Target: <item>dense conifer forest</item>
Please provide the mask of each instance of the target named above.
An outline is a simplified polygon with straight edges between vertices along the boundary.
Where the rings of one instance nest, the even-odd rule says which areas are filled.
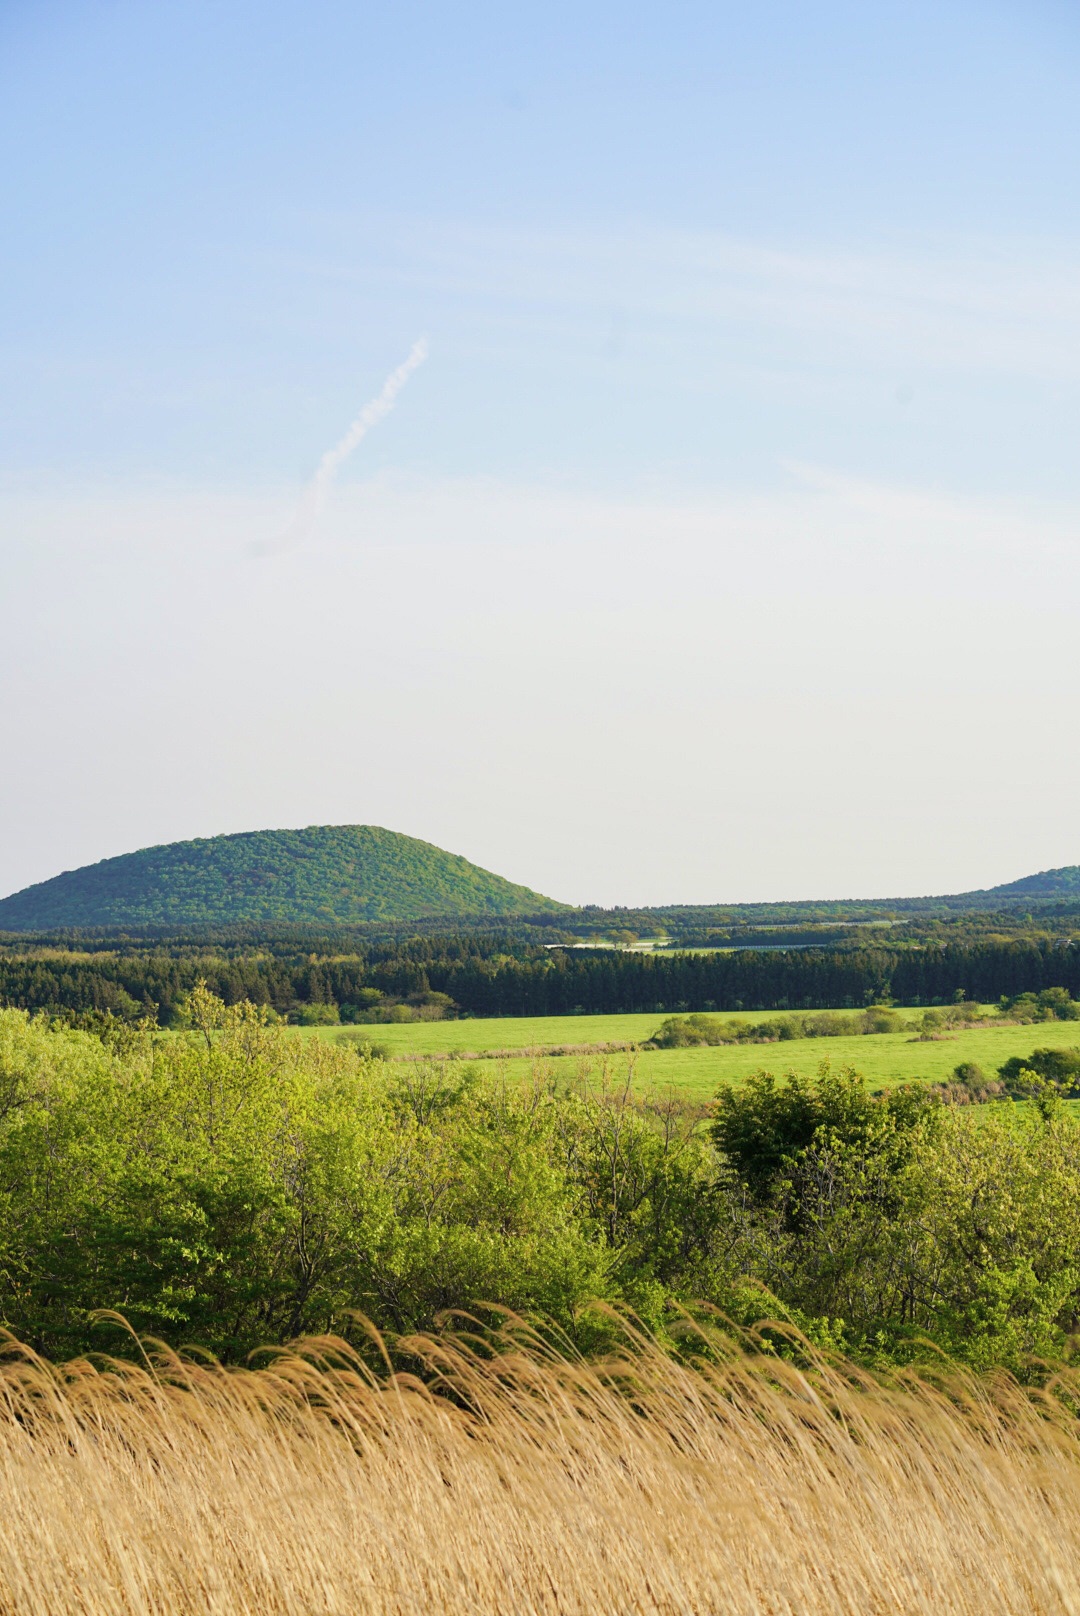
[[[1080,941],[1045,933],[891,945],[636,951],[629,949],[552,947],[505,932],[408,937],[383,941],[305,936],[114,939],[64,936],[11,939],[0,946],[0,1005],[60,1015],[104,1010],[132,1022],[145,1018],[167,1027],[182,1023],[186,998],[200,980],[228,1004],[250,1001],[291,1020],[365,1021],[376,1003],[411,1005],[417,1013],[490,1017],[766,1009],[854,1008],[889,999],[909,1005],[934,1005],[964,998],[990,1002],[1003,996],[1061,986],[1080,998]]]

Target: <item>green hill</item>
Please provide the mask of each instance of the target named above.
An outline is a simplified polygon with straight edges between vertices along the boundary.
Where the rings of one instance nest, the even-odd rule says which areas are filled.
[[[407,921],[429,916],[515,915],[558,911],[566,907],[425,842],[374,826],[330,826],[231,834],[152,847],[64,873],[0,900],[0,930],[43,930],[66,927],[132,927],[280,922],[305,924]]]
[[[1025,897],[1080,896],[1080,866],[1068,866],[1037,873],[990,889],[988,895],[1006,897],[1010,896]]]

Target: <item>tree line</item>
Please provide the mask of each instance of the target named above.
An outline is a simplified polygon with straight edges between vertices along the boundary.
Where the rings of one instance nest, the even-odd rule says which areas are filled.
[[[888,1000],[917,1006],[948,1003],[959,997],[987,1002],[1059,986],[1080,999],[1080,942],[1027,939],[911,948],[745,950],[727,953],[642,953],[544,948],[507,937],[464,934],[453,938],[422,937],[354,949],[350,954],[234,946],[216,949],[181,946],[94,952],[75,948],[21,949],[0,953],[0,1005],[58,1015],[106,1011],[131,1022],[147,1018],[165,1027],[179,1024],[192,989],[202,980],[226,1005],[249,1001],[290,1019],[301,1019],[306,1008],[324,1006],[331,1018],[364,1020],[358,1008],[379,994],[388,1002],[421,1002],[428,995],[445,995],[458,1014],[491,1017],[552,1015],[856,1008]]]
[[[468,960],[427,969],[431,985],[474,1013],[489,1016],[680,1011],[802,1010],[859,1007],[889,999],[908,1005],[946,1003],[958,997],[987,1001],[1058,985],[1076,997],[1080,988],[1080,944],[1024,941],[912,949],[814,949],[661,954],[554,951],[545,959]]]

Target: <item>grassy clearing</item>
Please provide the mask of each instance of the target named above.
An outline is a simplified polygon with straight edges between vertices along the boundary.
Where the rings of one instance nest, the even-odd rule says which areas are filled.
[[[645,1090],[674,1086],[693,1099],[709,1099],[722,1083],[737,1083],[759,1070],[813,1074],[825,1058],[837,1066],[853,1065],[865,1075],[871,1087],[891,1087],[907,1081],[945,1081],[960,1061],[973,1061],[992,1074],[1005,1060],[1043,1047],[1064,1048],[1080,1046],[1080,1023],[1049,1022],[1023,1026],[994,1025],[964,1030],[940,1041],[917,1042],[911,1033],[792,1040],[781,1043],[643,1051],[634,1057],[636,1082]],[[421,1023],[361,1029],[396,1055],[460,1054],[464,1052],[501,1049],[531,1050],[574,1044],[629,1042],[645,1039],[658,1028],[664,1016],[629,1016],[478,1020]],[[602,1057],[571,1055],[551,1058],[544,1063],[559,1079],[570,1080],[588,1063],[595,1065]],[[507,1075],[526,1077],[535,1065],[535,1056],[525,1053],[505,1060]],[[768,1019],[772,1013],[762,1012],[739,1017],[744,1020]],[[320,1034],[333,1036],[340,1029],[319,1029]]]
[[[397,1054],[421,1054],[478,1052],[506,1049],[527,1051],[557,1046],[644,1041],[653,1035],[668,1016],[664,1013],[614,1015],[486,1018],[379,1025],[357,1029],[361,1035]],[[775,1016],[776,1012],[747,1012],[738,1018],[755,1023]],[[341,1028],[309,1029],[333,1037]]]
[[[910,1376],[887,1382],[819,1363],[803,1373],[779,1361],[722,1351],[694,1371],[641,1344],[618,1364],[568,1363],[534,1348],[481,1360],[448,1343],[416,1342],[416,1353],[461,1393],[455,1406],[412,1380],[382,1381],[339,1351],[337,1369],[316,1367],[326,1341],[261,1371],[228,1372],[174,1359],[156,1371],[75,1363],[55,1371],[28,1358],[8,1362],[0,1395],[0,1607],[27,1616],[224,1616],[257,1611],[262,1616],[415,1616],[415,1612],[588,1616],[625,1610],[652,1616],[721,1611],[761,1616],[1056,1616],[1074,1611],[1080,1569],[1080,1426],[1052,1404],[1029,1400],[1013,1383],[960,1380],[941,1391]]]
[[[673,1083],[699,1099],[710,1096],[721,1083],[739,1082],[758,1070],[813,1074],[827,1057],[835,1066],[853,1066],[863,1073],[871,1087],[892,1087],[901,1082],[946,1080],[960,1061],[973,1061],[991,1072],[1012,1055],[1024,1055],[1039,1047],[1073,1047],[1080,1044],[1080,1027],[1075,1023],[1048,1023],[1035,1026],[962,1030],[948,1040],[925,1043],[913,1042],[911,1033],[839,1038],[798,1040],[772,1045],[757,1045],[647,1052],[638,1057],[637,1073],[647,1087]]]

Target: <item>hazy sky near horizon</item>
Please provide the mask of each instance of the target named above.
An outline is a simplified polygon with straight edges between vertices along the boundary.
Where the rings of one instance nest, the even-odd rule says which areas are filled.
[[[148,843],[260,827],[367,821],[418,835],[567,901],[632,904],[957,891],[1080,860],[1077,611],[1080,588],[1080,12],[1059,0],[789,0],[463,4],[329,0],[0,0],[0,579],[2,586],[0,892]],[[422,336],[430,354],[329,484],[315,521],[294,525],[319,463]]]

